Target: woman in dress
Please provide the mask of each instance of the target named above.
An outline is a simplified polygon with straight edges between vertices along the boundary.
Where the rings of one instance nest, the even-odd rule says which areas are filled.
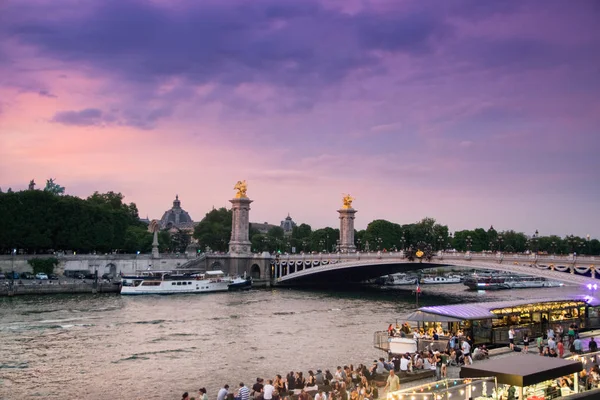
[[[273,385],[275,389],[278,393],[283,394],[285,393],[285,383],[281,375],[277,374],[275,379],[274,380]]]
[[[204,387],[199,389],[199,399],[202,400],[208,400],[207,392],[205,388]]]
[[[297,372],[296,375],[295,384],[295,388],[298,389],[304,389],[306,384],[306,382],[302,372]]]

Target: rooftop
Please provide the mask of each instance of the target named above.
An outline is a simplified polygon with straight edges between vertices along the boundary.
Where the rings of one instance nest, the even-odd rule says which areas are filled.
[[[460,378],[492,377],[493,376],[497,378],[499,384],[506,384],[521,387],[533,385],[548,380],[557,378],[579,372],[583,369],[582,363],[579,361],[556,358],[544,357],[542,362],[539,356],[535,355],[518,356],[518,363],[513,357],[499,358],[484,361],[468,366],[463,366],[460,371]]]
[[[585,302],[592,306],[596,306],[600,305],[600,301],[594,297],[581,295],[572,295],[559,298],[527,299],[476,303],[472,303],[452,305],[428,306],[419,308],[419,311],[427,313],[459,318],[465,320],[470,320],[496,318],[495,314],[491,312],[492,310],[515,307],[531,304],[556,302],[575,301],[580,301]]]

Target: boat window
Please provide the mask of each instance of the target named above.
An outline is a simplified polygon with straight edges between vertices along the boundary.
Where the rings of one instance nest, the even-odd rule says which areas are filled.
[[[188,282],[189,285],[192,285],[192,282]]]
[[[170,283],[173,285],[176,285],[176,283],[174,282]]]
[[[177,285],[181,285],[181,282],[177,282]]]

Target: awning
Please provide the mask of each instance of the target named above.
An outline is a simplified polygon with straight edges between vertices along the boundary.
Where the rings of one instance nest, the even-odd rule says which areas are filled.
[[[405,321],[418,322],[460,322],[463,320],[454,317],[436,314],[419,311],[414,312],[402,317],[401,320]]]
[[[583,368],[582,362],[578,361],[547,357],[541,357],[537,355],[520,355],[517,357],[509,357],[478,362],[476,364],[462,367],[460,371],[460,378],[496,377],[499,384],[506,384],[520,387],[524,387],[536,384],[545,381],[580,372]]]

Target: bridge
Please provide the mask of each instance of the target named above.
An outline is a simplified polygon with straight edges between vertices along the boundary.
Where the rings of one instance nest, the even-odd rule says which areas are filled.
[[[352,253],[281,255],[271,259],[271,273],[275,284],[292,285],[335,283],[356,283],[388,274],[438,267],[456,267],[494,271],[499,271],[545,278],[575,285],[586,285],[600,284],[596,270],[600,257],[595,257],[518,254],[459,252],[438,252],[429,259],[415,257],[412,261],[401,251],[396,252]]]

